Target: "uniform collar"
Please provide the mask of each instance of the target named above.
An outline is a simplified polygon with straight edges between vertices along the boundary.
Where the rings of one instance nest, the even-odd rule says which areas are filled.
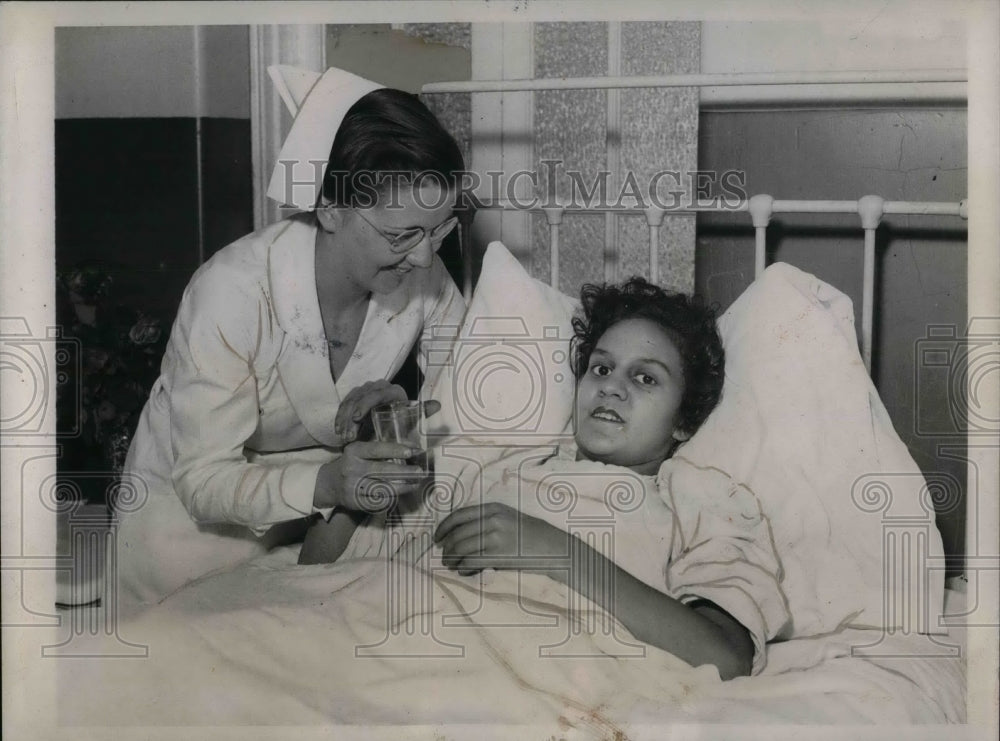
[[[355,351],[335,384],[331,375],[328,350],[316,288],[315,259],[316,224],[305,217],[289,219],[286,227],[277,234],[268,251],[268,273],[272,305],[276,320],[286,337],[278,362],[285,388],[300,419],[314,438],[326,446],[341,447],[342,441],[333,433],[333,423],[341,399],[353,388],[367,381],[391,377],[400,366],[412,347],[423,321],[421,302],[412,302],[410,298],[418,283],[414,270],[393,293],[372,295]]]

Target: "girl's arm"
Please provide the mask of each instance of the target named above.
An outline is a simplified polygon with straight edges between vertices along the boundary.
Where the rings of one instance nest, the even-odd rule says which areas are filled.
[[[640,581],[579,539],[541,520],[525,515],[503,504],[493,503],[457,510],[442,522],[435,534],[435,539],[443,548],[445,564],[463,574],[471,574],[484,568],[513,569],[544,574],[569,586],[613,615],[639,640],[667,651],[694,666],[714,664],[723,680],[750,674],[754,648],[748,631],[727,613],[704,599],[688,606]]]
[[[334,512],[328,521],[317,515],[313,515],[313,521],[306,533],[297,563],[302,565],[334,562],[342,555],[356,529],[366,516],[365,513],[339,509]]]
[[[345,550],[356,529],[369,515],[390,509],[399,497],[417,490],[423,482],[426,475],[420,466],[392,463],[388,456],[409,457],[417,452],[406,444],[387,441],[364,441],[350,443],[339,458],[322,466],[316,480],[314,500],[321,508],[334,510],[328,520],[317,514],[306,532],[298,563],[303,565],[336,561]],[[380,473],[384,477],[401,475],[408,477],[389,480],[379,480]]]
[[[701,600],[689,606],[648,585],[621,568],[578,538],[572,537],[552,526],[541,522],[568,540],[572,553],[570,569],[547,573],[551,577],[567,585],[611,613],[639,640],[667,651],[694,666],[714,664],[723,680],[751,674],[754,647],[748,631],[726,612],[707,600]]]

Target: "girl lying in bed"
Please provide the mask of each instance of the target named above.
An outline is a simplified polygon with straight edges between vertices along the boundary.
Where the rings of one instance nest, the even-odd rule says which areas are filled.
[[[669,293],[637,277],[617,286],[585,286],[581,293],[583,316],[574,319],[574,372],[577,378],[574,443],[560,446],[555,456],[530,452],[531,463],[501,470],[504,460],[482,471],[484,478],[501,476],[487,491],[484,503],[457,509],[442,521],[433,534],[445,566],[467,576],[489,568],[542,574],[563,583],[613,615],[639,640],[667,651],[693,665],[714,664],[723,679],[759,672],[764,666],[764,646],[789,618],[768,526],[753,495],[717,471],[693,466],[674,451],[695,432],[720,400],[724,377],[724,355],[713,312],[686,295]],[[546,504],[545,482],[565,482],[568,476],[577,491],[573,513],[605,514],[609,490],[623,482],[637,491],[641,505],[614,512],[616,545],[597,544],[598,550],[568,532],[573,521]],[[323,528],[313,528],[305,539],[300,564],[336,560]]]
[[[724,680],[763,668],[763,644],[783,626],[787,616],[768,526],[752,494],[728,481],[719,492],[714,472],[686,471],[686,485],[673,487],[660,467],[698,428],[720,400],[724,377],[724,355],[713,312],[683,294],[670,294],[636,277],[617,287],[585,286],[582,292],[583,316],[574,320],[574,369],[577,379],[574,450],[561,449],[556,457],[575,460],[578,467],[604,463],[604,475],[620,466],[642,477],[661,477],[647,489],[660,493],[643,517],[644,531],[655,521],[661,526],[668,567],[640,564],[659,555],[646,551],[632,560],[643,579],[554,524],[523,511],[532,503],[522,480],[506,494],[490,489],[490,503],[459,508],[440,523],[433,538],[442,549],[444,565],[466,575],[491,567],[543,574],[562,582],[612,614],[641,641],[662,648],[693,665],[714,664]],[[701,490],[700,473],[708,477],[704,495],[686,496],[671,489]],[[653,586],[664,571],[670,596]]]

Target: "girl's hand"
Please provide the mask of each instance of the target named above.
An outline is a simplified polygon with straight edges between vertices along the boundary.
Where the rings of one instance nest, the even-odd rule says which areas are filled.
[[[378,405],[395,401],[406,401],[408,397],[403,387],[381,380],[367,382],[351,390],[341,402],[334,421],[334,431],[344,442],[352,442],[358,438],[360,428],[372,409]]]
[[[401,496],[417,490],[424,482],[428,474],[422,467],[394,462],[398,460],[410,458],[422,452],[407,445],[393,442],[383,441],[379,442],[355,442],[346,446],[341,457],[321,467],[314,495],[314,505],[318,508],[341,507],[351,511],[372,513],[386,511],[392,508]]]
[[[455,511],[442,521],[435,532],[434,541],[443,548],[443,564],[463,575],[472,575],[486,568],[521,570],[565,579],[565,574],[569,567],[569,534],[539,519],[525,515],[505,504],[489,503],[481,506],[469,506]]]

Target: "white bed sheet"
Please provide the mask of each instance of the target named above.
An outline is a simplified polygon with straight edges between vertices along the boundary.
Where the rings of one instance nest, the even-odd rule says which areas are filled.
[[[920,657],[875,659],[851,656],[851,647],[878,639],[875,631],[850,630],[768,646],[768,666],[763,675],[722,683],[713,667],[692,668],[669,654],[650,647],[641,648],[619,624],[607,632],[608,617],[589,604],[579,614],[593,623],[567,641],[567,591],[546,577],[487,571],[482,588],[479,579],[403,565],[391,575],[384,560],[367,560],[303,567],[295,565],[296,551],[290,547],[191,584],[142,616],[119,625],[115,636],[75,636],[74,654],[107,652],[118,639],[149,646],[148,659],[82,658],[59,662],[59,720],[62,725],[220,725],[439,724],[488,723],[550,727],[555,735],[570,729],[599,738],[634,728],[694,721],[728,723],[962,723],[965,711],[964,658]],[[396,655],[358,658],[357,647],[385,641],[389,585],[416,576],[430,579],[426,600],[411,611],[397,637],[374,651]],[[927,637],[897,634],[882,643],[887,649],[927,652]],[[563,643],[553,651],[577,656],[540,655],[539,645]],[[935,636],[936,642],[960,643],[961,636]],[[419,628],[432,626],[433,638]]]

